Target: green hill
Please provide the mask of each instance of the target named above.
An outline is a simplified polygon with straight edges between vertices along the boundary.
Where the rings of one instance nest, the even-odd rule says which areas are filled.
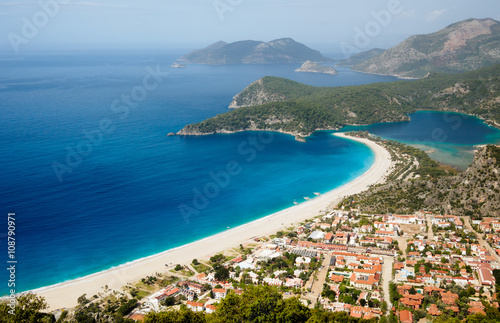
[[[355,86],[329,88],[308,86],[287,79],[272,77],[265,77],[255,82],[235,97],[231,107],[238,108],[201,122],[185,126],[178,135],[198,135],[233,132],[249,130],[262,130],[277,131],[297,135],[306,136],[320,129],[337,129],[350,124],[370,124],[382,122],[394,122],[408,120],[407,114],[420,110],[453,111],[480,116],[492,124],[500,127],[500,64],[471,72],[460,74],[445,74],[433,73],[419,81],[402,81]]]
[[[463,172],[455,174],[446,171],[422,151],[395,141],[379,141],[379,144],[383,145],[394,154],[414,156],[418,160],[418,164],[413,164],[413,159],[404,160],[398,164],[399,168],[388,178],[387,182],[356,195],[348,198],[342,203],[346,206],[360,208],[365,212],[374,213],[386,213],[409,214],[423,209],[445,214],[476,217],[500,216],[500,189],[498,184],[500,180],[500,147],[489,145],[481,148],[476,152],[473,163]],[[363,136],[363,132],[357,134]],[[397,156],[391,156],[397,160]]]

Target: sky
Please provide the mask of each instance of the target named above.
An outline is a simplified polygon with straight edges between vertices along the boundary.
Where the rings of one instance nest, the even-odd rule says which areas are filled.
[[[324,53],[360,51],[376,47],[389,48],[412,35],[434,32],[455,22],[470,18],[492,18],[500,21],[500,6],[497,0],[291,0],[88,0],[0,0],[0,51],[20,52],[33,50],[132,49],[193,49],[207,46],[219,40],[229,42],[248,39],[267,41],[280,38],[290,37]]]

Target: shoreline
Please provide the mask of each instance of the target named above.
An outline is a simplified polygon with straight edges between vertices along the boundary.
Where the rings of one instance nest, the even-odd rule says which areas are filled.
[[[193,258],[203,259],[238,245],[256,237],[270,235],[282,229],[319,215],[320,211],[333,204],[337,204],[346,196],[365,191],[369,186],[383,181],[392,164],[392,160],[388,151],[374,142],[367,139],[349,137],[342,133],[334,133],[335,136],[363,143],[369,147],[375,155],[375,161],[366,172],[349,182],[310,200],[256,220],[202,239],[197,241],[129,262],[110,269],[72,280],[36,289],[31,291],[39,296],[43,296],[49,306],[48,311],[76,306],[78,297],[85,293],[89,297],[104,291],[103,287],[107,285],[109,289],[119,290],[125,285],[133,283],[148,275],[153,275],[157,272],[164,272],[167,264],[190,264]]]

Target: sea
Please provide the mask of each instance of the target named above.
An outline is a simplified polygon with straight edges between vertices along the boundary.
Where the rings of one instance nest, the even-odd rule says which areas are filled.
[[[293,72],[301,64],[211,66],[190,64],[187,68],[171,68],[171,64],[186,51],[155,51],[111,51],[107,52],[75,51],[28,52],[18,54],[0,53],[0,154],[0,203],[4,217],[0,222],[0,260],[15,262],[15,290],[21,292],[54,284],[84,276],[189,243],[251,221],[305,201],[304,197],[315,197],[314,192],[323,193],[347,183],[368,170],[374,161],[374,154],[362,144],[332,136],[332,131],[319,131],[308,138],[306,143],[295,141],[291,135],[268,132],[247,132],[196,137],[166,136],[186,125],[226,112],[233,97],[252,82],[266,75],[283,77],[314,86],[341,86],[395,81],[394,77],[364,74],[340,66],[338,76]],[[456,114],[420,112],[412,115],[410,122],[371,125],[368,129],[379,136],[403,141],[433,150],[436,158],[455,160],[454,154],[461,149],[470,153],[463,163],[470,162],[474,145],[492,142],[500,138],[498,130],[487,126],[480,119]],[[9,293],[10,272],[3,269],[0,273],[0,295]],[[459,132],[455,128],[454,118],[460,118]],[[437,130],[448,135],[432,136]]]

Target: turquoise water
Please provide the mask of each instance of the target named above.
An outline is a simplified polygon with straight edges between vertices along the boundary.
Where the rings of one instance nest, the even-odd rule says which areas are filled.
[[[471,164],[477,145],[488,144],[496,144],[500,143],[500,129],[495,128],[485,124],[480,118],[458,113],[426,111],[420,111],[410,115],[410,121],[384,124],[380,123],[366,126],[352,126],[344,127],[341,131],[364,130],[386,139],[396,140],[413,146],[428,152],[429,156],[434,159],[445,164],[451,165],[461,170],[465,169]]]
[[[245,133],[199,137],[166,137],[167,132],[177,131],[185,125],[225,112],[233,96],[253,81],[266,75],[282,76],[313,85],[329,86],[350,85],[395,80],[391,77],[372,76],[343,69],[338,76],[292,72],[301,64],[212,66],[192,65],[185,69],[176,69],[168,67],[181,53],[132,53],[122,54],[66,53],[30,53],[24,56],[2,56],[0,60],[0,116],[4,126],[0,130],[2,160],[0,170],[0,199],[4,212],[16,212],[16,291],[32,289],[83,276],[197,240],[247,222],[304,201],[303,197],[330,190],[350,181],[368,169],[374,161],[372,152],[361,144],[337,138],[326,132],[317,132],[305,143],[298,143],[292,136],[269,133]],[[149,89],[144,95],[136,87],[143,86],[148,67],[156,71],[157,65],[164,74],[153,89],[155,78],[147,80]],[[113,105],[114,101],[133,94],[144,96],[136,106]],[[0,243],[2,250],[7,250],[6,239],[7,225],[0,225]],[[0,294],[7,292],[7,271],[0,271]]]

